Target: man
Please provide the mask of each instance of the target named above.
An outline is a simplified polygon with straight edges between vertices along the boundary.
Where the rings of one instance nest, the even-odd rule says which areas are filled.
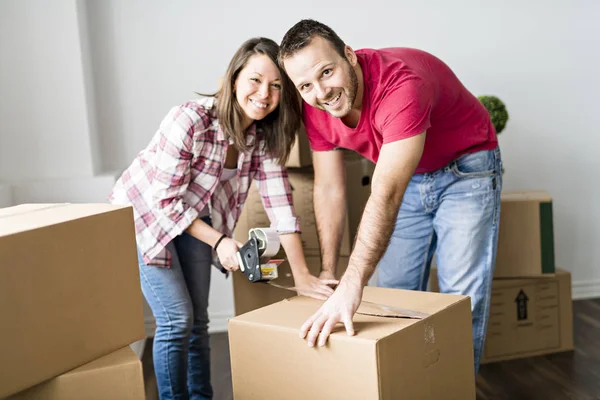
[[[334,293],[300,329],[300,335],[307,338],[309,346],[324,345],[335,324],[342,321],[348,334],[354,334],[352,318],[361,301],[363,288],[378,267],[378,286],[416,290],[426,290],[432,256],[436,252],[441,292],[471,296],[475,367],[477,373],[485,336],[497,243],[501,185],[501,158],[495,131],[486,109],[462,84],[448,66],[430,54],[415,49],[399,48],[354,50],[345,44],[330,27],[313,20],[302,20],[289,30],[282,39],[279,60],[304,100],[304,124],[312,148],[315,174],[314,203],[322,255],[322,278],[333,278],[344,228],[345,204],[345,188],[343,156],[336,148],[350,148],[376,163],[372,184],[372,193],[365,208],[347,270]]]

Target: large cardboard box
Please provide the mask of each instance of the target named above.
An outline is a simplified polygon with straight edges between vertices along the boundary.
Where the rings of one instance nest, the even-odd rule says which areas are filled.
[[[320,306],[322,302],[301,296],[287,299],[229,320],[229,336],[233,391],[236,400],[265,399],[346,399],[368,400],[373,399],[475,399],[475,382],[474,378],[470,302],[469,297],[403,290],[365,287],[363,300],[417,311],[429,314],[425,319],[402,318],[397,314],[367,306],[363,303],[354,318],[356,336],[348,336],[341,326],[332,333],[326,346],[311,348],[298,336],[299,328]]]
[[[110,353],[145,337],[142,299],[139,278],[132,208],[107,204],[33,204],[0,209],[0,318],[2,322],[0,333],[0,398],[20,391]]]
[[[131,400],[145,400],[145,395],[142,365],[136,354],[128,346],[38,385],[10,397],[9,400]]]
[[[571,288],[571,273],[557,268],[555,276],[532,278],[508,279],[494,279],[492,286],[490,313],[484,350],[482,357],[482,364],[506,360],[515,359],[573,350],[573,322]],[[431,286],[434,291],[440,290],[437,283],[437,271],[431,270]]]
[[[551,274],[555,272],[554,240],[552,198],[548,193],[541,191],[533,191],[529,192],[510,192],[502,193],[497,257],[494,277],[516,277],[539,276],[545,274]]]

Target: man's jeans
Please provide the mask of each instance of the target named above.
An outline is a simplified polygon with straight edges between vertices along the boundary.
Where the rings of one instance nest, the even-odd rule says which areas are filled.
[[[475,375],[477,374],[485,339],[489,310],[491,285],[496,256],[500,207],[500,196],[502,184],[502,165],[500,149],[494,150],[477,152],[464,155],[445,167],[432,173],[414,175],[407,187],[388,248],[378,266],[378,286],[414,290],[426,290],[432,258],[435,251],[440,292],[471,296]]]
[[[171,399],[192,400],[212,399],[213,394],[210,371],[210,353],[208,329],[208,301],[211,267],[211,247],[188,234],[184,233],[168,244],[167,248],[172,254],[172,268],[147,266],[139,256],[139,262],[142,291],[153,312],[157,325],[153,345],[153,359],[159,394],[161,400]]]

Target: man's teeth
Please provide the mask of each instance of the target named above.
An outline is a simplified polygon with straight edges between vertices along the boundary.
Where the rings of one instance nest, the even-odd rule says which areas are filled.
[[[257,107],[263,109],[267,107],[267,104],[255,101],[255,100],[250,99],[250,102]]]
[[[336,103],[339,99],[341,97],[341,93],[339,93],[334,99],[330,101],[325,103],[326,105],[330,105]]]

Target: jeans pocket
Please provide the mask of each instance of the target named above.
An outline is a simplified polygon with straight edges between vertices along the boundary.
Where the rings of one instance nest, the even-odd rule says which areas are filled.
[[[467,178],[486,177],[494,175],[497,169],[494,150],[486,151],[480,151],[463,155],[453,162],[452,162],[450,167],[454,175],[459,178]]]

